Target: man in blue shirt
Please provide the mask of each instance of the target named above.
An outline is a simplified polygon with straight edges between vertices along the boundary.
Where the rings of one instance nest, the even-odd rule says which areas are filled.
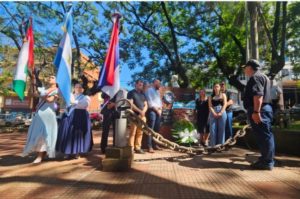
[[[160,80],[156,79],[153,81],[153,85],[147,90],[145,94],[147,99],[149,108],[147,112],[147,119],[149,127],[153,129],[154,131],[158,133],[160,128],[161,115],[162,111],[162,103],[159,91],[160,85]],[[148,138],[148,149],[150,153],[154,153],[153,149],[161,150],[161,148],[154,143],[151,135]]]

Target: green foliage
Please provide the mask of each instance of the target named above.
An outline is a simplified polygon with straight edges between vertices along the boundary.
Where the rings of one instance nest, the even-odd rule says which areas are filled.
[[[187,130],[191,131],[195,129],[195,127],[192,122],[185,120],[180,120],[178,121],[173,124],[173,129],[171,129],[175,132],[184,131],[184,129],[189,129]]]
[[[88,55],[91,60],[99,66],[103,64],[109,40],[112,24],[111,17],[112,11],[119,11],[123,16],[121,21],[122,29],[120,36],[120,66],[127,65],[131,70],[142,66],[142,70],[132,74],[133,80],[140,78],[150,81],[155,78],[159,78],[165,82],[169,82],[172,74],[178,74],[181,85],[197,88],[206,86],[212,81],[217,81],[227,78],[235,78],[243,72],[238,67],[246,62],[246,24],[247,16],[245,10],[245,2],[104,2],[73,2],[74,29],[73,34],[75,43],[73,47],[77,49],[74,55],[74,65],[79,66],[78,49]],[[3,11],[0,18],[0,33],[19,49],[25,33],[21,24],[30,14],[33,18],[35,38],[37,67],[46,71],[51,69],[55,51],[62,35],[62,31],[52,27],[62,26],[64,14],[70,6],[68,2],[0,2],[0,6]],[[300,47],[299,33],[300,21],[299,14],[300,2],[289,2],[288,7],[288,16],[287,43],[290,47],[287,54],[292,60],[294,64],[300,63],[299,58]],[[267,66],[271,61],[271,46],[262,25],[262,21],[258,19],[259,33],[259,45],[260,59],[266,61]],[[275,8],[277,2],[261,2],[262,11],[270,29],[274,28]],[[75,72],[79,73],[86,66],[75,68]]]
[[[189,121],[185,120],[181,120],[177,121],[173,124],[172,135],[175,139],[176,138],[178,143],[181,144],[190,144],[197,143],[198,141],[198,137],[195,137],[198,135],[195,127],[193,123]]]
[[[12,73],[9,71],[4,70],[2,75],[0,75],[0,96],[7,96],[11,91],[11,90],[10,86],[9,86],[12,80]]]
[[[300,2],[293,2],[288,4],[288,11],[289,9],[288,16],[288,26],[287,37],[289,38],[287,42],[288,42],[288,50],[287,54],[290,58],[291,61],[294,66],[293,70],[298,80],[300,77],[300,37],[299,39],[300,31]]]

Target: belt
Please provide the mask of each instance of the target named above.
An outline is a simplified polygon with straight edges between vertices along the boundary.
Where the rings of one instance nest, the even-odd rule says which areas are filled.
[[[271,105],[271,103],[262,103],[262,106]]]
[[[147,109],[149,110],[155,110],[155,108],[154,107],[150,107],[150,108]],[[161,109],[160,107],[159,109]]]

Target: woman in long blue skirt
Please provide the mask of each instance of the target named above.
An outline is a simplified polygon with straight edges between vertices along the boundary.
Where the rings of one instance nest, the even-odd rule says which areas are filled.
[[[90,103],[90,97],[83,95],[83,89],[81,84],[76,84],[74,88],[75,92],[72,96],[71,101],[72,105],[67,113],[65,113],[60,123],[58,133],[56,148],[57,151],[65,154],[68,158],[73,157],[78,158],[80,154],[84,154],[90,152],[92,148],[93,144],[93,140],[91,127],[91,123],[87,109]]]

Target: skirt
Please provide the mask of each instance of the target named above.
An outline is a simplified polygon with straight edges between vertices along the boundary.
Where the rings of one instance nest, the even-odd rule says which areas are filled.
[[[92,132],[91,127],[91,122],[89,117],[89,113],[83,109],[74,109],[70,115],[64,114],[60,122],[58,132],[58,136],[56,146],[56,151],[69,155],[74,154],[74,155],[82,153],[86,153],[92,150],[93,142]]]
[[[46,151],[46,152],[50,158],[54,158],[55,156],[55,148],[57,137],[57,124],[55,112],[53,107],[53,103],[45,103],[36,113],[32,120],[32,122],[29,128],[28,132],[26,145],[25,147],[22,155],[25,156],[29,154],[31,152],[42,152]]]

